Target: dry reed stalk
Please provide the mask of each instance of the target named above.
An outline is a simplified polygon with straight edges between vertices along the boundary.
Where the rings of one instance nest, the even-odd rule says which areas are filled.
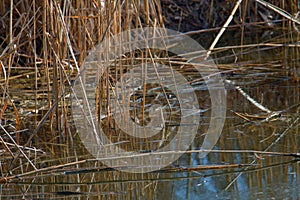
[[[31,159],[29,159],[23,150],[15,141],[10,134],[11,133],[8,133],[4,127],[0,124],[0,127],[10,139],[17,148],[19,151],[26,159],[29,163],[34,169],[35,170],[37,170],[36,166],[31,162]],[[9,149],[6,143],[3,143],[3,140],[2,143],[3,144],[5,144],[5,146],[7,149],[8,151]],[[13,153],[11,156],[14,157],[15,157]],[[12,153],[11,150],[10,153]],[[26,148],[26,145],[25,146]]]
[[[241,14],[240,12],[241,18],[241,35],[240,46],[244,46],[242,45],[244,44],[245,30],[245,25],[247,10],[248,0],[245,0],[242,5],[241,8]],[[243,55],[243,48],[241,47],[240,52],[241,50],[241,55]]]
[[[243,0],[238,0],[235,5],[231,12],[230,16],[228,18],[225,23],[222,27],[218,34],[209,48],[208,52],[207,50],[206,58],[208,58],[210,55],[212,51],[222,35],[223,35],[224,32],[232,20],[238,8],[242,1]]]
[[[51,145],[51,152],[55,152],[58,144],[65,142],[62,138],[67,137],[66,143],[75,148],[77,141],[72,141],[75,134],[70,128],[68,111],[70,104],[66,96],[75,73],[79,73],[81,65],[89,50],[106,38],[127,29],[148,26],[162,26],[163,18],[161,11],[160,2],[155,0],[148,0],[143,3],[134,0],[116,1],[106,0],[103,11],[100,1],[72,1],[68,0],[61,2],[50,0],[45,0],[38,2],[23,1],[26,6],[20,9],[21,0],[16,3],[11,0],[9,4],[8,20],[9,28],[8,32],[7,45],[1,55],[1,64],[5,78],[0,82],[5,82],[3,97],[12,85],[12,80],[16,80],[20,76],[11,74],[12,68],[21,67],[18,61],[23,53],[25,67],[31,68],[33,65],[33,71],[23,76],[34,74],[34,91],[33,99],[36,111],[40,108],[38,94],[38,89],[44,90],[47,96],[47,101],[42,102],[48,106],[48,112],[42,116],[42,120],[35,114],[34,129],[23,147],[28,149],[34,137],[38,140],[45,134],[49,134],[52,138],[47,141],[53,141]],[[113,74],[118,79],[129,66],[135,63],[140,58],[132,54],[127,62],[119,61],[120,73],[109,71],[99,81],[99,98],[98,98],[100,113],[108,106],[108,102],[102,99],[109,98],[109,93],[112,86]],[[212,45],[211,51],[222,51],[228,49],[238,48],[242,49],[260,46],[280,47],[284,46],[295,47],[294,57],[297,58],[299,44],[281,44],[265,43],[245,45],[241,36],[241,45],[220,47],[216,48]],[[73,164],[79,169],[81,161],[76,149],[73,150],[75,157],[71,157],[63,146],[61,149],[68,159],[76,160]],[[151,55],[142,54],[142,62],[157,62]],[[16,158],[11,168],[16,165],[22,149],[20,145],[19,153],[15,154],[7,144],[12,156]],[[47,132],[40,131],[47,120],[51,120]],[[112,122],[108,114],[107,127],[107,133],[113,127]],[[244,0],[242,13],[245,19],[246,14],[247,0]],[[0,13],[5,9],[4,0],[0,5]],[[232,10],[227,26],[231,20],[236,10]],[[175,64],[184,64],[179,61],[166,59]],[[212,5],[209,12],[213,14],[214,1],[210,1]],[[284,1],[281,1],[283,7],[287,5]],[[211,31],[206,29],[198,32],[204,32]],[[235,8],[238,8],[237,4],[242,1],[237,1]],[[43,80],[46,85],[40,85]],[[56,164],[53,168],[62,166]],[[22,14],[15,19],[18,13]],[[80,182],[79,175],[76,181]],[[28,14],[24,14],[27,8]],[[30,38],[25,36],[32,34]],[[216,44],[220,38],[216,38]],[[227,27],[223,25],[224,31]],[[20,30],[19,33],[13,29]],[[32,160],[28,157],[28,162]],[[149,60],[144,59],[148,56]]]
[[[272,5],[272,4],[262,0],[254,0],[257,2],[266,7],[270,9],[287,19],[299,25],[300,23],[300,21],[297,19],[292,15],[286,11],[274,5]],[[283,6],[285,5],[284,2],[285,1],[281,1],[283,2]]]
[[[222,154],[234,153],[249,154],[259,155],[266,156],[286,156],[290,157],[299,158],[300,154],[298,153],[294,153],[272,152],[265,151],[247,150],[190,150],[186,151],[180,151],[156,152],[137,154],[132,155],[128,155],[128,157],[132,156],[133,157],[141,157],[151,155],[157,155],[180,154],[184,153],[189,154],[203,152],[208,152]],[[51,172],[55,170],[61,169],[61,173],[65,175],[67,171],[71,172],[67,167],[86,163],[91,162],[97,162],[105,160],[124,159],[124,156],[117,157],[111,157],[99,159],[86,159],[62,164],[48,167],[34,170],[22,173],[12,176],[4,177],[0,179],[0,183],[5,183],[17,179],[34,175],[40,173]],[[195,168],[190,168],[190,170],[211,169],[229,168],[233,167],[242,166],[247,168],[255,165],[254,163],[248,164],[244,164],[240,163],[240,164],[225,165],[207,166],[199,166]],[[83,169],[85,170],[91,170],[93,173],[93,169],[102,170],[106,170],[109,168],[101,166],[103,167],[94,167],[87,169]],[[115,166],[116,169],[121,169],[128,166]],[[171,171],[175,168],[165,168],[166,171]],[[130,166],[133,167],[141,167],[139,166]],[[175,170],[181,169],[176,167]],[[75,174],[77,170],[73,170]],[[68,169],[62,169],[66,167]],[[243,169],[244,172],[247,169]],[[147,167],[146,165],[142,167]],[[189,170],[189,168],[186,169]],[[58,173],[60,172],[55,172]]]

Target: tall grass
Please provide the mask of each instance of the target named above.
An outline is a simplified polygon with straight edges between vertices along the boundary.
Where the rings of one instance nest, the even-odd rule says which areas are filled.
[[[85,149],[79,145],[78,137],[70,115],[70,88],[90,50],[105,39],[125,30],[147,26],[167,27],[182,31],[191,31],[186,34],[208,33],[209,43],[216,39],[217,33],[228,18],[237,1],[225,1],[221,3],[217,1],[193,1],[186,3],[186,1],[150,0],[67,0],[63,1],[51,0],[34,1],[24,0],[10,0],[0,2],[0,70],[1,98],[0,117],[2,129],[0,139],[3,146],[1,170],[3,176],[34,170],[50,165],[56,166],[74,161],[76,168],[88,166],[81,163],[75,163],[82,158],[78,155],[78,149],[86,153]],[[266,18],[268,13],[272,14],[274,20],[280,21],[279,29],[284,31],[277,36],[276,44],[268,44],[281,49],[280,63],[288,76],[293,76],[295,81],[300,81],[299,60],[299,46],[287,46],[299,42],[299,34],[294,30],[292,21],[284,18],[277,12],[257,3],[253,0],[244,0],[238,8],[227,30],[235,30],[240,33],[238,42],[232,40],[219,42],[216,47],[211,49],[221,70],[232,70],[231,66],[226,65],[229,59],[233,64],[238,56],[242,65],[245,60],[252,60],[251,56],[260,42],[250,42],[245,40],[246,33],[249,27],[258,30],[270,29],[276,31],[278,27],[270,27]],[[111,74],[107,73],[99,83],[99,110],[106,102],[100,100],[108,96]],[[292,14],[297,13],[297,2],[293,0],[272,0],[268,2]],[[130,59],[122,63],[124,66],[136,63],[144,54],[132,54]],[[72,177],[72,181],[80,183],[82,176]],[[105,128],[112,128],[114,124],[108,119]],[[113,77],[121,75],[124,70],[114,71]],[[112,182],[116,177],[111,173],[106,177]],[[270,67],[276,71],[276,63],[270,61]],[[140,179],[140,175],[132,175],[129,179]],[[99,167],[99,163],[93,162],[94,168]],[[49,159],[55,155],[61,159]],[[156,189],[156,185],[152,184],[149,188]],[[41,162],[41,156],[47,157]],[[93,180],[92,174],[88,179]],[[151,178],[156,178],[151,175],[147,175]],[[196,21],[195,16],[200,17]],[[116,186],[116,190],[122,190]],[[86,191],[92,190],[87,187]],[[149,186],[144,183],[145,188]]]

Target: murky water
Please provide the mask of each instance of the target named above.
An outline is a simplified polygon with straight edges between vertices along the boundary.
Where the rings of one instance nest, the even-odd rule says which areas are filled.
[[[144,174],[131,174],[102,166],[101,162],[96,162],[83,146],[76,132],[72,132],[68,135],[58,134],[61,138],[65,137],[70,139],[60,139],[61,144],[55,144],[47,140],[47,136],[40,136],[40,145],[47,154],[38,154],[34,163],[39,169],[47,169],[43,171],[26,175],[21,172],[32,171],[30,165],[26,162],[19,168],[11,170],[13,176],[18,171],[23,176],[11,178],[10,182],[0,185],[0,198],[57,199],[63,198],[74,199],[211,199],[300,199],[300,157],[266,154],[261,154],[257,151],[289,153],[300,153],[300,87],[299,58],[290,54],[295,50],[280,48],[256,49],[252,47],[238,55],[228,51],[220,52],[223,56],[214,55],[226,79],[232,80],[256,101],[273,111],[282,111],[281,117],[275,120],[266,120],[266,114],[248,101],[235,87],[229,84],[226,85],[227,97],[227,114],[224,128],[221,136],[213,151],[205,157],[200,159],[199,153],[186,153],[165,169]],[[191,149],[197,150],[201,147],[204,135],[199,133],[191,145]],[[200,96],[199,101],[209,109],[209,97],[207,91],[199,91]],[[1,157],[1,172],[3,176],[11,177],[5,173],[7,162],[5,157]],[[203,112],[202,119],[205,127],[208,122],[209,112]],[[232,152],[222,152],[222,150],[232,150]],[[218,168],[208,168],[213,166],[221,166]],[[76,163],[64,166],[72,162]],[[206,169],[201,168],[206,165]]]

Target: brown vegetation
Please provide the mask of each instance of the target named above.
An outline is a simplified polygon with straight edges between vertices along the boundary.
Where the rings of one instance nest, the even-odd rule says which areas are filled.
[[[294,81],[300,81],[299,52],[299,31],[294,27],[299,27],[299,23],[293,17],[297,12],[297,0],[272,0],[267,2],[278,7],[273,9],[255,0],[245,0],[238,4],[238,0],[234,1],[224,0],[189,1],[181,0],[80,0],[69,1],[45,0],[40,1],[18,0],[5,0],[0,3],[0,118],[1,122],[0,137],[2,147],[0,151],[3,177],[9,171],[15,175],[23,171],[30,171],[40,169],[45,165],[62,167],[57,163],[68,163],[77,164],[78,157],[75,151],[70,151],[81,142],[72,140],[78,137],[70,112],[70,96],[72,84],[77,75],[83,62],[90,50],[105,39],[125,30],[147,26],[156,27],[164,27],[184,32],[195,37],[206,38],[204,46],[210,49],[215,60],[224,74],[236,73],[246,74],[245,69],[253,70],[258,73],[268,70],[283,73],[288,77],[293,77]],[[233,19],[228,27],[223,27],[225,31],[234,30],[221,41],[219,47],[210,46],[214,39],[218,42],[217,34],[233,13]],[[59,154],[63,159],[40,162],[39,155],[45,156],[45,151],[52,155]],[[101,81],[101,87],[108,90],[109,78]],[[26,164],[25,168],[18,158],[24,158]],[[237,12],[231,13],[234,6],[238,6]],[[262,37],[268,31],[275,35],[267,34],[266,39]],[[268,52],[269,48],[275,51]],[[286,16],[281,13],[290,14]],[[132,59],[139,57],[135,55]],[[80,149],[86,153],[84,148]]]

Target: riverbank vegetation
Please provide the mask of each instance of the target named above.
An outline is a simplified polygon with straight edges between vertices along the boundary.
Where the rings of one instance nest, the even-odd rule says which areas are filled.
[[[192,37],[208,50],[225,79],[226,88],[233,97],[229,97],[230,113],[240,120],[253,121],[253,110],[260,114],[254,117],[262,117],[261,122],[271,121],[272,114],[284,115],[286,110],[293,110],[296,114],[280,133],[284,137],[287,131],[299,125],[299,89],[295,88],[284,95],[277,94],[278,99],[268,96],[268,89],[249,89],[258,84],[262,86],[276,79],[288,79],[287,87],[300,82],[300,25],[299,2],[292,0],[271,0],[267,2],[259,0],[229,1],[208,0],[204,1],[166,0],[83,0],[67,1],[46,0],[38,1],[20,0],[0,2],[0,121],[1,167],[2,182],[16,180],[16,174],[27,176],[42,174],[46,177],[56,173],[63,174],[64,168],[73,167],[69,174],[79,174],[79,170],[86,168],[92,172],[110,169],[100,167],[91,158],[80,142],[71,114],[71,105],[72,85],[78,74],[85,59],[91,50],[105,39],[126,30],[148,26],[168,28],[182,32]],[[263,151],[277,144],[276,139],[270,140],[275,134],[275,129],[266,126],[268,130],[274,130],[272,134],[257,140],[265,142],[259,150]],[[103,92],[102,96],[108,92],[112,77],[100,81]],[[241,108],[234,105],[234,99],[239,95],[239,102],[247,102],[254,107]],[[290,156],[297,157],[297,144]],[[244,163],[236,163],[233,168],[244,166]],[[135,54],[132,59],[136,59],[145,54]],[[79,175],[71,179],[80,183]],[[248,88],[251,92],[242,93]],[[294,106],[286,102],[295,102]],[[103,106],[104,101],[98,103]],[[135,177],[128,178],[134,181]],[[290,100],[283,100],[279,98],[285,98]],[[221,141],[220,145],[226,147]],[[135,175],[138,180],[140,175]]]

